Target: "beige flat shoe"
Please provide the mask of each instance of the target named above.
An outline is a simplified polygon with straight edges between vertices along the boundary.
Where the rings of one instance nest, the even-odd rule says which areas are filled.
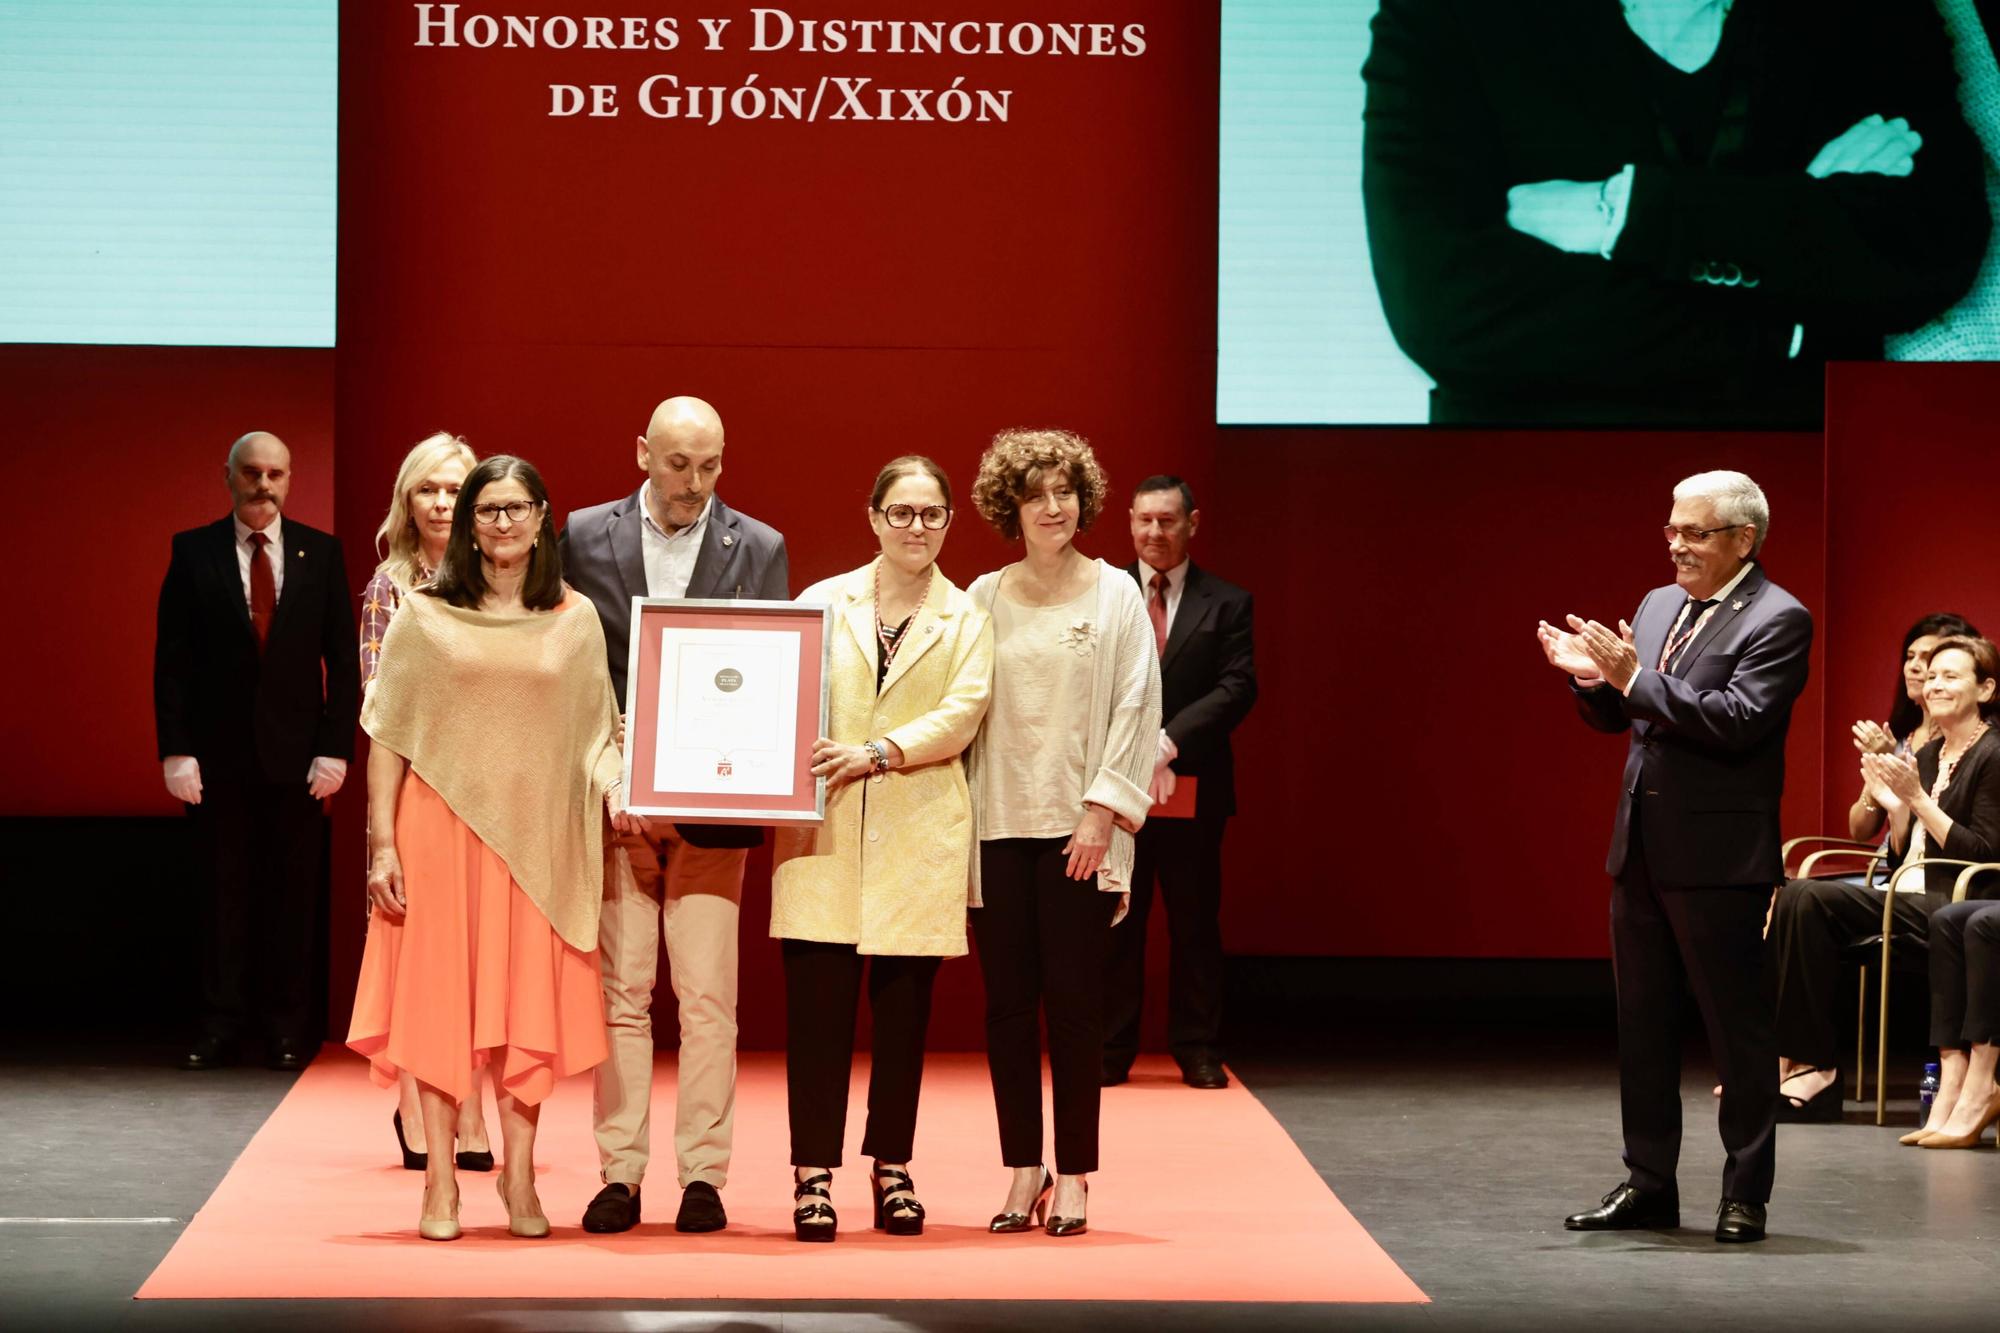
[[[534,1217],[514,1215],[503,1177],[496,1177],[496,1188],[509,1215],[508,1229],[511,1235],[520,1238],[545,1238],[550,1234],[551,1226],[546,1216]]]

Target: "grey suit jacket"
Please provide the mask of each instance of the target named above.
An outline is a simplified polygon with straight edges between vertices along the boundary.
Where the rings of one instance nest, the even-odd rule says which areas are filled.
[[[610,673],[621,712],[626,702],[631,600],[648,594],[642,549],[640,490],[619,500],[570,513],[558,539],[565,581],[593,602],[604,629]],[[788,560],[784,537],[774,529],[727,506],[718,495],[713,498],[702,543],[686,594],[688,598],[789,600]],[[683,835],[696,846],[752,846],[761,839],[761,828],[719,825],[678,825]]]

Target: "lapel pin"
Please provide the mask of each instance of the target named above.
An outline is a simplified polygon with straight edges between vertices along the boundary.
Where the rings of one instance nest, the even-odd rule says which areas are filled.
[[[722,545],[726,548],[733,545],[734,539],[732,535],[724,535],[722,538]]]
[[[1732,601],[1732,609],[1739,612],[1745,607],[1746,603],[1740,599]]]

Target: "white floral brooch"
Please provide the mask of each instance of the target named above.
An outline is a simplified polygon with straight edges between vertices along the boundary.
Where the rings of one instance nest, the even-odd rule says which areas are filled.
[[[1069,647],[1079,656],[1088,656],[1092,653],[1097,635],[1097,628],[1093,619],[1083,617],[1074,620],[1064,631],[1058,641],[1061,645]]]

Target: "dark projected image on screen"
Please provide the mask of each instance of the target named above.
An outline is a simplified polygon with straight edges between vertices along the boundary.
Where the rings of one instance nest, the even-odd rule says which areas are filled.
[[[2000,197],[2000,0],[1224,0],[1217,419],[1226,423],[1817,426],[1823,412],[1824,367],[1829,360],[2000,360],[2000,259],[1993,220]]]

